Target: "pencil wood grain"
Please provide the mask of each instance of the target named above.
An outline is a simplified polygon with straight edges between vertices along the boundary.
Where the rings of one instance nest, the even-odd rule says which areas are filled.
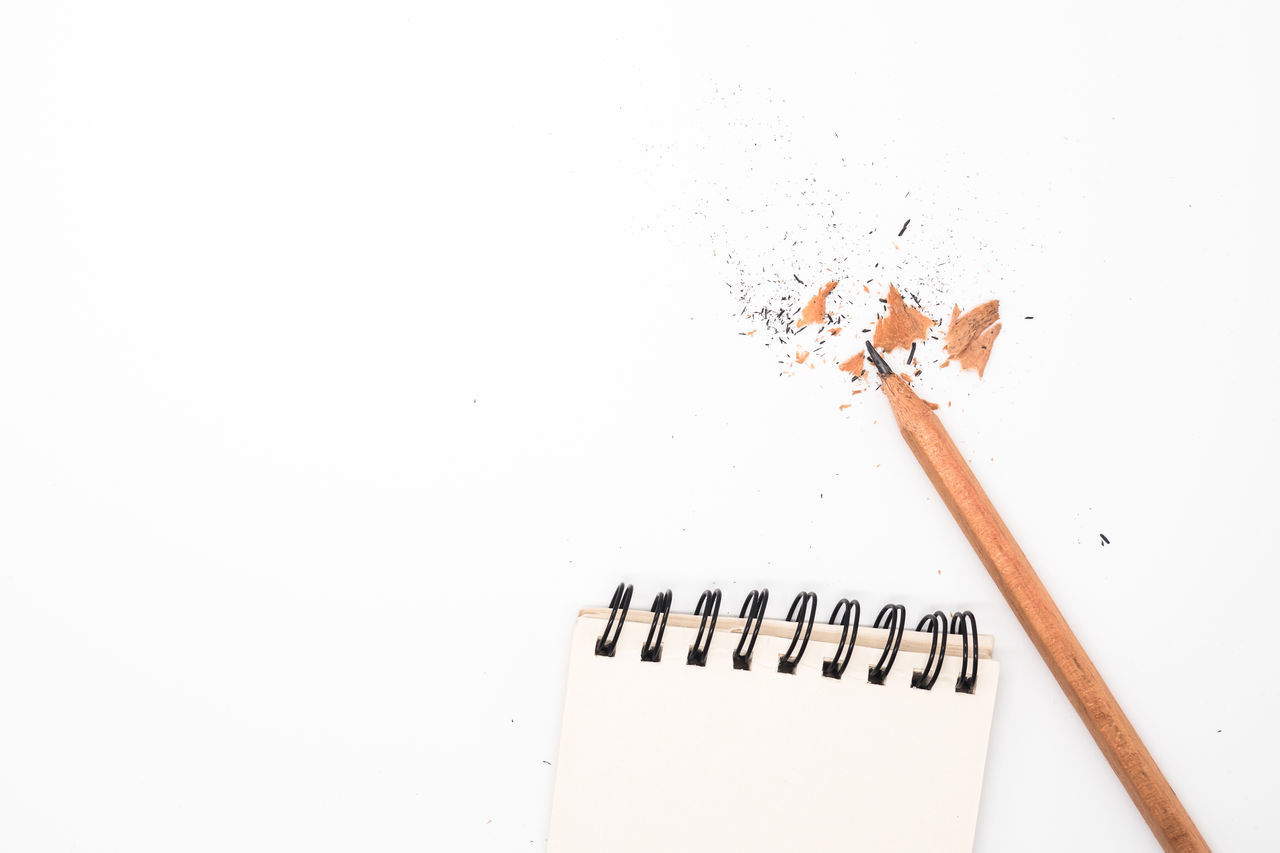
[[[882,389],[889,401],[903,437],[935,487],[1148,824],[1165,851],[1173,853],[1198,853],[1209,848],[1030,564],[930,405],[919,398],[897,374],[882,376]]]

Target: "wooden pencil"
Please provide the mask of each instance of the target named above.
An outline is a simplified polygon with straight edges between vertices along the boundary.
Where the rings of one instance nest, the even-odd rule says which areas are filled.
[[[1209,848],[1025,556],[933,410],[933,406],[916,395],[868,342],[867,349],[881,376],[882,386],[903,436],[919,462],[1136,805],[1164,850],[1174,853],[1199,853]]]

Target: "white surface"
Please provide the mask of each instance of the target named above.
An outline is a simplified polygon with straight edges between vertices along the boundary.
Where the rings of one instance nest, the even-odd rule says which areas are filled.
[[[793,674],[780,674],[776,668],[792,638],[758,635],[749,670],[735,670],[732,657],[742,634],[724,629],[714,632],[704,668],[686,665],[686,654],[697,638],[698,628],[667,626],[660,661],[642,661],[639,654],[648,637],[644,624],[629,623],[620,634],[613,658],[596,655],[595,646],[607,623],[601,618],[578,618],[573,633],[548,844],[548,853],[592,853],[603,848],[623,853],[646,853],[657,848],[674,853],[726,850],[759,853],[778,851],[893,853],[902,850],[971,852],[999,671],[998,660],[980,660],[973,694],[955,692],[962,658],[946,655],[932,690],[912,689],[912,672],[926,669],[928,653],[900,651],[882,685],[869,684],[866,672],[879,661],[882,649],[856,645],[841,679],[823,677],[823,662],[836,656],[836,642],[810,641]]]
[[[997,642],[1003,672],[975,846],[979,851],[1156,850],[1146,828],[871,394],[841,414],[833,385],[776,375],[775,354],[739,335],[696,202],[707,182],[739,176],[753,199],[812,173],[818,186],[858,191],[856,226],[892,231],[908,216],[953,239],[961,301],[1000,296],[1008,322],[986,376],[939,374],[949,428],[1210,843],[1220,850],[1258,850],[1274,837],[1280,682],[1269,669],[1276,606],[1277,406],[1273,375],[1277,206],[1274,20],[1266,6],[860,4],[796,10],[776,4],[494,7],[287,3],[151,4],[6,3],[0,22],[0,849],[23,850],[521,850],[544,845],[571,618],[629,578],[641,603],[668,585],[684,611],[714,582],[733,608],[747,589],[768,583],[780,607],[799,588],[910,608],[971,607]],[[789,134],[762,159],[744,160],[752,136]]]

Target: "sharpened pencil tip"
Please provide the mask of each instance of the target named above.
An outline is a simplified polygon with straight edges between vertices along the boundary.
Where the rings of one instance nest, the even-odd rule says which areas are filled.
[[[880,375],[884,376],[893,374],[893,371],[878,351],[876,350],[871,341],[866,341],[866,348],[872,361]]]

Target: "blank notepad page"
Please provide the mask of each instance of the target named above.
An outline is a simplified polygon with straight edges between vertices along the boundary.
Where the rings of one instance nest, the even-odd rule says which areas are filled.
[[[685,663],[697,629],[668,625],[659,662],[640,660],[648,625],[626,622],[612,658],[594,654],[605,620],[584,612],[574,627],[548,843],[549,853],[757,851],[927,851],[941,853],[972,850],[999,664],[988,658],[981,661],[973,694],[955,692],[961,656],[949,653],[932,690],[912,688],[911,674],[924,668],[928,655],[902,648],[884,684],[869,684],[866,672],[880,659],[880,647],[857,645],[842,679],[823,677],[822,664],[833,655],[837,644],[812,638],[794,674],[783,674],[776,667],[791,638],[759,634],[749,670],[735,669],[731,658],[740,633],[717,629],[704,667]]]

